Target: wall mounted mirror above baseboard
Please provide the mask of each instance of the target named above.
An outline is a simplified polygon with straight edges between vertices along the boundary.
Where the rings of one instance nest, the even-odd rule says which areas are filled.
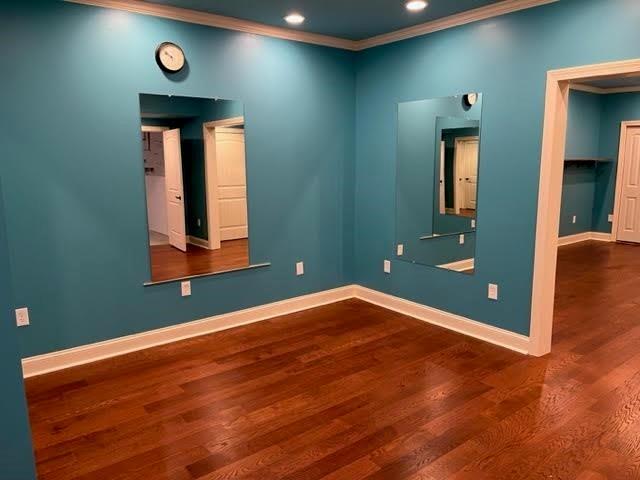
[[[242,269],[250,267],[246,164],[244,107],[240,101],[144,94],[140,94],[140,105],[142,154],[141,165],[144,169],[151,272],[151,283],[155,283]]]
[[[457,96],[402,103],[398,107],[396,231],[397,255],[400,260],[472,274],[475,268],[475,242],[478,206],[478,171],[480,155],[482,94],[468,94]]]

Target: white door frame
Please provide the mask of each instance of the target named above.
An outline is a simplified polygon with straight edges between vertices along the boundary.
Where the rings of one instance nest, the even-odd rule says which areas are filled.
[[[456,215],[460,215],[461,205],[466,202],[461,201],[461,196],[464,197],[464,189],[460,189],[459,170],[461,168],[459,158],[460,151],[459,144],[471,141],[476,141],[479,143],[479,136],[466,136],[464,137],[459,137],[455,138],[454,168],[454,210]],[[479,151],[479,145],[478,146],[478,153]]]
[[[205,155],[205,176],[208,228],[208,249],[218,249],[221,247],[220,224],[220,219],[218,209],[211,206],[217,205],[218,195],[217,161],[216,154],[216,146],[215,129],[218,127],[230,127],[244,125],[244,116],[243,116],[203,123],[203,132]]]
[[[626,152],[627,130],[631,127],[640,127],[640,120],[634,121],[625,121],[621,122],[620,140],[618,158],[615,191],[615,199],[613,215],[612,232],[612,239],[616,242],[618,239],[618,231],[620,218],[622,199],[622,194],[624,181],[624,175],[626,163]]]
[[[555,286],[562,189],[570,82],[576,82],[622,76],[640,75],[640,59],[553,70],[547,72],[544,121],[538,199],[531,313],[529,354],[537,356],[543,356],[551,351],[553,324]]]
[[[150,132],[148,133],[159,132],[167,131],[171,128],[168,127],[160,126],[143,126],[145,125],[141,126],[141,131],[144,132]]]

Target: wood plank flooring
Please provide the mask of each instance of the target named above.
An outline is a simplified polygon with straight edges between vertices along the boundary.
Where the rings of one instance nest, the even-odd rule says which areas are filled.
[[[28,380],[27,390],[40,479],[130,479],[389,480],[640,479],[640,251],[639,247],[589,242],[560,249],[554,353],[544,358],[528,358],[356,300],[335,304]]]
[[[241,239],[221,242],[221,248],[217,250],[210,250],[190,244],[187,245],[187,252],[183,252],[169,245],[154,245],[150,246],[152,281],[158,282],[192,276],[225,271],[249,266],[249,254],[248,239]]]

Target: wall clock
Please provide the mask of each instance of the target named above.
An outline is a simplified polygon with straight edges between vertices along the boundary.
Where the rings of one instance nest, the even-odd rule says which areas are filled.
[[[477,103],[478,98],[478,94],[476,93],[471,93],[464,95],[464,100],[465,104],[469,107],[471,107]]]
[[[183,69],[186,61],[184,51],[177,45],[170,42],[164,42],[157,47],[155,55],[158,66],[164,71],[168,73],[176,73]]]

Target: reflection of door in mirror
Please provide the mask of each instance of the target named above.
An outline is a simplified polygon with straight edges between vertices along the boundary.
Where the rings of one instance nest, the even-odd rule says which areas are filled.
[[[187,248],[184,194],[183,176],[182,159],[180,137],[180,129],[174,129],[163,132],[165,170],[167,214],[169,243],[174,247],[186,252]]]
[[[218,208],[220,219],[220,235],[221,241],[248,238],[247,209],[245,152],[244,129],[219,127],[216,132],[217,167],[218,185]]]
[[[477,192],[477,180],[479,141],[479,137],[461,137],[456,139],[455,148],[455,169],[457,178],[455,196],[455,210],[456,214],[464,216],[475,217]]]

